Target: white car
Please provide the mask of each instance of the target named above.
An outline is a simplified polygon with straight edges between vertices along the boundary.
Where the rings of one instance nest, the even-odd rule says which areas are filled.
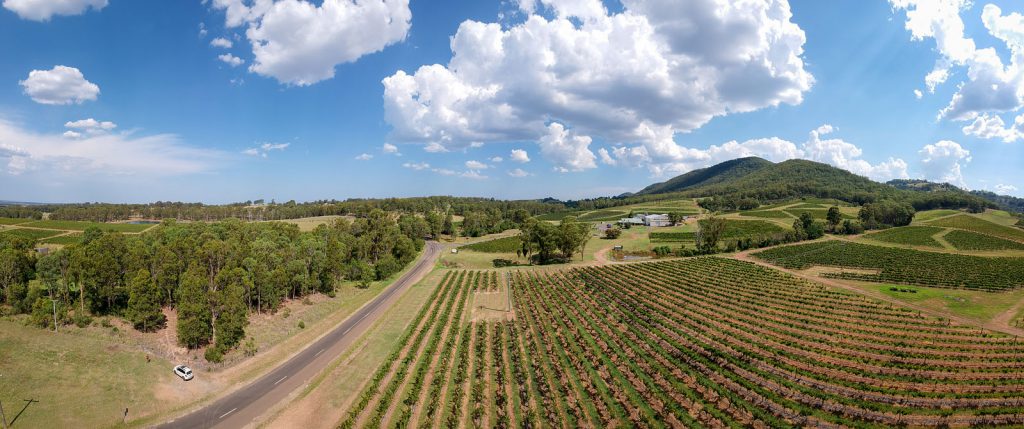
[[[189,380],[193,379],[193,373],[191,369],[187,366],[183,365],[179,365],[174,368],[174,373],[185,381],[189,381]]]

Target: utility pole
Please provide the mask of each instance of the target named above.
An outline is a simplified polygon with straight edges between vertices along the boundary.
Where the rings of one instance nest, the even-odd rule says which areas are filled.
[[[57,331],[57,323],[56,304],[56,300],[52,298],[51,299],[53,306],[54,329],[55,334]]]

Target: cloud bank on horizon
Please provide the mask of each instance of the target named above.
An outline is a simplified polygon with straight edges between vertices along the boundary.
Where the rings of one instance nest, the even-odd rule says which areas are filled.
[[[879,181],[917,177],[971,187],[970,169],[979,149],[960,143],[963,139],[1013,144],[1024,140],[1024,15],[994,1],[975,7],[969,0],[888,0],[892,24],[904,27],[907,44],[934,47],[934,65],[907,94],[921,105],[949,93],[949,99],[933,114],[935,124],[954,124],[959,135],[944,134],[889,155],[845,124],[841,131],[828,119],[805,125],[806,139],[788,139],[764,126],[741,133],[763,137],[722,139],[701,148],[680,142],[714,122],[787,109],[801,110],[819,82],[831,79],[808,56],[809,32],[798,23],[790,0],[692,0],[682,4],[671,0],[515,0],[501,4],[493,21],[466,19],[450,35],[447,55],[377,75],[384,132],[363,147],[353,142],[346,160],[360,166],[391,163],[394,170],[479,181],[516,180],[620,169],[646,171],[649,178],[663,178],[739,157],[758,156],[775,162],[797,158],[827,163]],[[201,44],[215,64],[235,72],[230,84],[249,90],[242,75],[257,75],[279,85],[278,94],[344,83],[338,71],[371,55],[397,55],[412,48],[414,9],[408,0],[201,0],[208,16],[199,19]],[[17,83],[26,98],[49,109],[73,109],[87,119],[65,120],[43,132],[15,118],[0,118],[0,166],[9,177],[47,171],[68,175],[153,174],[162,175],[231,174],[232,170],[285,150],[292,143],[265,143],[281,137],[234,143],[234,147],[202,146],[165,132],[141,137],[135,129],[115,133],[117,119],[98,121],[91,116],[116,116],[99,98],[126,88],[108,79],[89,80],[92,70],[57,58],[48,66],[25,67]],[[3,7],[22,20],[57,28],[65,21],[109,13],[119,4],[105,0],[3,0]],[[999,192],[1018,193],[1015,176],[988,187]],[[140,160],[136,169],[124,159],[129,153]],[[852,131],[859,136],[854,143],[839,136]],[[264,92],[258,96],[271,101],[277,95]]]

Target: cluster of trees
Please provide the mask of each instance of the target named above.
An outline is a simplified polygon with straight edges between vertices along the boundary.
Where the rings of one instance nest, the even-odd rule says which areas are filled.
[[[757,208],[761,205],[759,201],[754,198],[727,196],[714,196],[710,198],[705,198],[698,201],[699,206],[709,211],[717,212],[751,210]]]
[[[578,222],[574,216],[566,216],[557,226],[550,223],[532,218],[527,219],[520,225],[520,240],[522,248],[517,251],[517,256],[530,258],[532,254],[538,263],[545,264],[559,261],[559,257],[563,260],[571,259],[577,252],[582,255],[590,238],[590,224],[583,222]]]
[[[165,325],[163,307],[174,307],[178,315],[178,343],[193,349],[207,345],[207,360],[215,361],[242,341],[249,314],[275,311],[284,301],[316,293],[333,295],[339,282],[349,280],[367,287],[371,281],[391,276],[415,258],[425,241],[438,227],[422,217],[410,215],[394,216],[377,209],[352,223],[342,218],[309,232],[300,232],[296,225],[276,222],[248,223],[233,219],[215,223],[179,223],[170,219],[141,235],[105,233],[96,228],[85,231],[81,242],[37,258],[33,256],[31,242],[12,237],[0,237],[0,286],[4,304],[20,313],[57,312],[58,323],[80,322],[92,315],[113,315],[126,318],[140,331],[153,331]],[[39,278],[41,287],[26,287],[32,278]],[[33,316],[32,323],[48,324]]]
[[[0,206],[0,217],[9,218],[32,219],[42,219],[44,213],[37,208],[21,206]]]
[[[858,216],[865,229],[875,229],[910,225],[915,215],[915,210],[913,206],[907,203],[901,203],[890,201],[884,201],[878,203],[866,204],[861,207]]]
[[[477,211],[468,211],[463,214],[463,219],[461,225],[461,235],[468,237],[477,237],[494,233],[498,233],[515,228],[522,224],[531,216],[530,212],[524,209],[518,209],[505,213],[496,208],[488,208],[488,209]]]

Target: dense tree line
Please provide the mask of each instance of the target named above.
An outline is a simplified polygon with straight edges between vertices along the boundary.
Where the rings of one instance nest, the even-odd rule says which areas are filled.
[[[363,286],[396,273],[414,259],[428,237],[440,228],[422,217],[410,215],[395,216],[376,210],[352,222],[340,218],[311,232],[300,232],[296,225],[276,222],[244,222],[234,219],[213,223],[181,223],[169,220],[141,235],[106,233],[94,228],[86,231],[81,242],[37,258],[31,253],[32,242],[12,237],[0,237],[0,285],[3,305],[18,313],[51,313],[56,306],[58,323],[80,322],[92,315],[113,315],[123,317],[141,331],[159,330],[165,323],[163,307],[175,307],[178,317],[177,341],[192,349],[208,345],[207,359],[215,361],[242,341],[249,314],[275,311],[285,300],[321,293],[333,296],[339,281],[354,281]],[[29,279],[40,279],[40,287],[28,288]],[[44,326],[53,322],[33,317],[29,320]]]
[[[31,219],[42,219],[44,213],[37,208],[24,206],[0,206],[0,217],[8,218]]]
[[[213,221],[234,218],[250,221],[278,220],[331,215],[350,215],[358,217],[365,217],[374,210],[396,213],[422,214],[438,212],[462,216],[472,213],[487,213],[489,217],[495,214],[504,220],[511,220],[515,213],[523,210],[531,216],[566,210],[566,205],[560,202],[527,200],[517,201],[506,201],[483,198],[437,196],[409,198],[330,200],[301,203],[290,201],[284,203],[266,202],[260,200],[221,205],[208,205],[199,203],[159,202],[148,204],[114,204],[96,203],[40,206],[39,209],[50,213],[50,219],[105,222],[131,219],[135,217],[150,219],[173,219],[193,221]]]
[[[761,203],[757,200],[749,197],[743,198],[737,198],[730,196],[714,196],[710,198],[705,198],[698,201],[698,205],[702,208],[712,212],[724,212],[733,211],[752,210],[758,208]]]

